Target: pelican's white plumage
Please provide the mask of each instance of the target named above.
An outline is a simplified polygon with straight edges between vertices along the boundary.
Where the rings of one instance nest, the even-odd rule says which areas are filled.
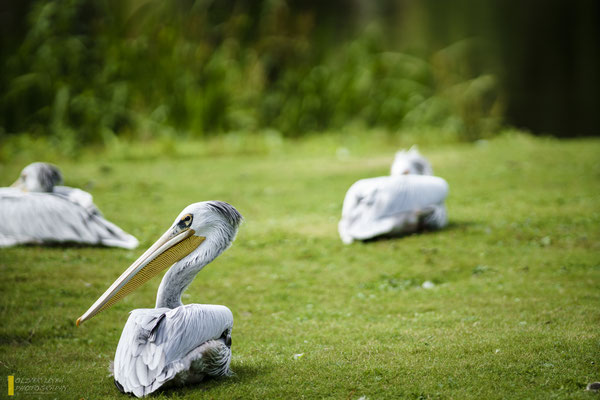
[[[195,383],[207,376],[221,376],[230,374],[232,314],[228,308],[220,305],[182,304],[181,295],[200,270],[227,249],[235,238],[242,217],[236,209],[227,203],[216,201],[194,203],[185,208],[165,234],[123,273],[115,282],[77,322],[82,323],[120,299],[166,267],[171,266],[160,284],[154,309],[138,309],[131,312],[118,344],[113,366],[115,383],[119,390],[140,397],[148,395],[164,385]]]
[[[446,209],[444,203],[448,193],[448,183],[443,179],[438,177],[422,175],[401,175],[399,176],[386,176],[359,180],[351,186],[346,195],[343,204],[342,217],[338,226],[339,233],[343,242],[348,244],[356,240],[366,240],[380,236],[395,235],[414,232],[421,228],[438,229],[446,225],[447,221]]]
[[[420,154],[415,144],[408,150],[401,150],[396,153],[391,169],[391,176],[362,179],[352,185],[346,194],[343,205],[342,217],[338,225],[338,231],[343,242],[348,244],[356,240],[365,240],[381,236],[390,236],[411,233],[423,228],[432,229],[439,229],[447,225],[447,215],[444,202],[448,194],[448,184],[444,179],[432,176],[433,170],[428,160]]]
[[[0,247],[4,247],[30,243],[38,244],[71,242],[84,244],[120,247],[130,249],[137,247],[138,243],[137,239],[105,219],[94,204],[90,194],[82,190],[65,186],[58,186],[62,181],[62,175],[56,166],[44,163],[34,163],[25,168],[15,183],[10,188],[0,188]]]
[[[116,352],[113,367],[113,373],[116,385],[123,393],[131,393],[140,398],[155,391],[166,383],[183,384],[199,382],[207,376],[222,376],[231,374],[229,367],[231,357],[230,336],[233,325],[233,317],[231,312],[226,306],[190,304],[173,308],[138,309],[132,311],[123,331]]]

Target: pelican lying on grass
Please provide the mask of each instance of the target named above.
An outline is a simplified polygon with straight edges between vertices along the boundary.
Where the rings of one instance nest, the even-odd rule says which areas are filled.
[[[391,170],[392,176],[386,176],[359,180],[350,187],[343,202],[342,217],[338,225],[338,231],[343,242],[348,244],[356,240],[366,240],[381,236],[393,236],[415,232],[421,229],[439,229],[447,225],[447,215],[444,202],[448,194],[448,183],[440,177],[428,176],[433,173],[430,163],[413,147],[408,151],[401,151],[396,154]]]
[[[130,249],[137,247],[138,243],[137,239],[104,218],[93,202],[90,194],[82,190],[59,185],[62,181],[62,175],[56,166],[44,163],[34,163],[24,168],[18,180],[9,188],[0,188],[0,247],[31,243],[38,244],[71,242],[84,244],[120,247]]]
[[[115,384],[121,392],[133,394],[138,397],[148,395],[167,383],[177,384],[196,383],[207,377],[225,376],[230,374],[232,314],[228,308],[220,305],[182,304],[181,296],[198,272],[230,246],[236,235],[242,217],[233,206],[217,200],[192,204],[185,208],[166,232],[122,274],[77,322],[79,325],[115,303],[164,269],[171,266],[163,278],[157,293],[155,309],[137,309],[131,312],[122,334],[116,351],[113,368]]]
[[[447,216],[444,202],[448,193],[448,185],[444,179],[432,176],[416,175],[403,175],[401,176],[386,176],[360,180],[353,184],[347,193],[343,204],[342,217],[338,226],[340,236],[343,242],[348,244],[356,240],[365,240],[381,236],[393,236],[415,232],[421,229],[439,229],[445,226],[447,222]]]

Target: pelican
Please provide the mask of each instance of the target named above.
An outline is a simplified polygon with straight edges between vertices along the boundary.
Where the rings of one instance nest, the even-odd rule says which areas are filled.
[[[408,151],[404,150],[400,150],[395,154],[395,158],[391,167],[391,176],[412,174],[421,175],[433,175],[433,170],[428,160],[420,154],[416,145],[413,145]]]
[[[447,215],[444,202],[448,194],[448,184],[444,179],[430,175],[434,173],[428,161],[418,151],[414,145],[410,150],[397,152],[391,170],[391,176],[362,179],[353,184],[347,192],[343,203],[341,220],[338,225],[338,232],[343,242],[349,244],[356,240],[366,240],[381,236],[394,236],[416,232],[421,229],[441,229],[447,224]]]
[[[25,167],[16,181],[8,188],[0,188],[0,247],[5,247],[30,243],[52,243],[73,242],[85,244],[111,246],[132,249],[138,246],[137,239],[105,219],[93,202],[92,196],[83,190],[60,185],[63,179],[60,170],[54,165],[37,162]]]
[[[181,296],[198,272],[230,246],[236,235],[242,217],[234,207],[222,201],[208,201],[189,205],[180,214],[169,229],[118,278],[94,304],[76,321],[78,326],[112,305],[170,265],[159,286],[156,301],[156,308],[132,310],[126,323],[117,347],[113,367],[115,385],[122,393],[130,393],[138,397],[146,396],[166,384],[181,384],[196,383],[207,377],[230,376],[232,312],[223,305],[182,304]]]

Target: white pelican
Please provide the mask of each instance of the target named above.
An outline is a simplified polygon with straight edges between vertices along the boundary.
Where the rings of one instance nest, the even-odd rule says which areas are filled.
[[[93,202],[90,194],[82,190],[59,185],[62,181],[62,176],[57,167],[46,163],[33,163],[24,168],[19,178],[8,188],[0,188],[0,247],[4,247],[29,243],[50,243],[73,242],[85,244],[111,246],[131,249],[137,247],[138,243],[137,239],[104,218]]]
[[[345,197],[343,205],[342,216],[338,226],[339,233],[343,242],[348,244],[356,240],[365,240],[381,236],[391,236],[415,232],[422,228],[433,229],[439,229],[447,225],[447,216],[444,201],[448,193],[448,185],[444,179],[438,177],[421,175],[402,175],[400,176],[386,176],[359,180],[351,186]]]
[[[410,174],[423,175],[433,175],[433,170],[431,165],[427,159],[420,154],[416,145],[413,145],[408,151],[404,150],[400,150],[395,154],[395,158],[391,167],[391,175],[393,176]]]
[[[156,308],[148,309],[137,309],[131,312],[123,331],[116,351],[113,368],[114,379],[117,387],[122,393],[131,393],[138,397],[148,395],[167,383],[182,384],[199,382],[206,376],[222,376],[230,374],[232,314],[228,308],[220,305],[182,304],[181,295],[200,270],[227,249],[235,238],[242,217],[234,207],[224,202],[209,201],[191,204],[183,210],[169,229],[143,254],[137,259],[77,321],[77,326],[109,307],[167,267],[171,266],[163,278],[157,293]]]
[[[413,145],[410,150],[397,152],[391,170],[392,175],[360,180],[353,184],[347,192],[343,204],[342,217],[338,225],[338,232],[343,242],[349,244],[356,240],[365,240],[381,236],[393,236],[415,232],[421,229],[439,229],[447,225],[447,215],[444,202],[448,194],[448,184],[443,178],[430,176],[433,172],[430,164]]]

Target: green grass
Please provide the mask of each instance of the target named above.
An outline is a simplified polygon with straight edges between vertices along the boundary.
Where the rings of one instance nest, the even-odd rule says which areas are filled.
[[[337,236],[337,224],[345,191],[356,179],[387,174],[398,141],[345,142],[349,157],[336,157],[338,141],[329,137],[282,143],[276,151],[236,154],[213,152],[203,144],[188,144],[175,148],[176,156],[166,157],[140,153],[135,156],[88,155],[78,162],[58,160],[68,184],[89,188],[106,217],[141,239],[138,250],[74,247],[23,247],[0,250],[0,372],[23,379],[56,379],[61,387],[38,398],[125,399],[115,388],[107,370],[130,309],[153,306],[159,278],[79,328],[73,323],[118,275],[163,232],[186,204],[214,198],[230,202],[246,217],[234,245],[200,274],[187,292],[183,302],[225,304],[235,313],[232,368],[237,376],[159,394],[156,398],[170,399],[275,398],[369,398],[542,399],[557,398],[594,399],[598,396],[584,390],[587,383],[600,380],[600,141],[596,139],[561,141],[508,133],[492,141],[475,144],[445,144],[421,149],[452,189],[447,203],[451,225],[443,231],[344,246]],[[0,165],[0,185],[11,183],[23,165]],[[15,398],[34,398],[17,384]],[[428,279],[436,285],[427,291],[420,285]],[[0,392],[7,393],[5,377]]]

